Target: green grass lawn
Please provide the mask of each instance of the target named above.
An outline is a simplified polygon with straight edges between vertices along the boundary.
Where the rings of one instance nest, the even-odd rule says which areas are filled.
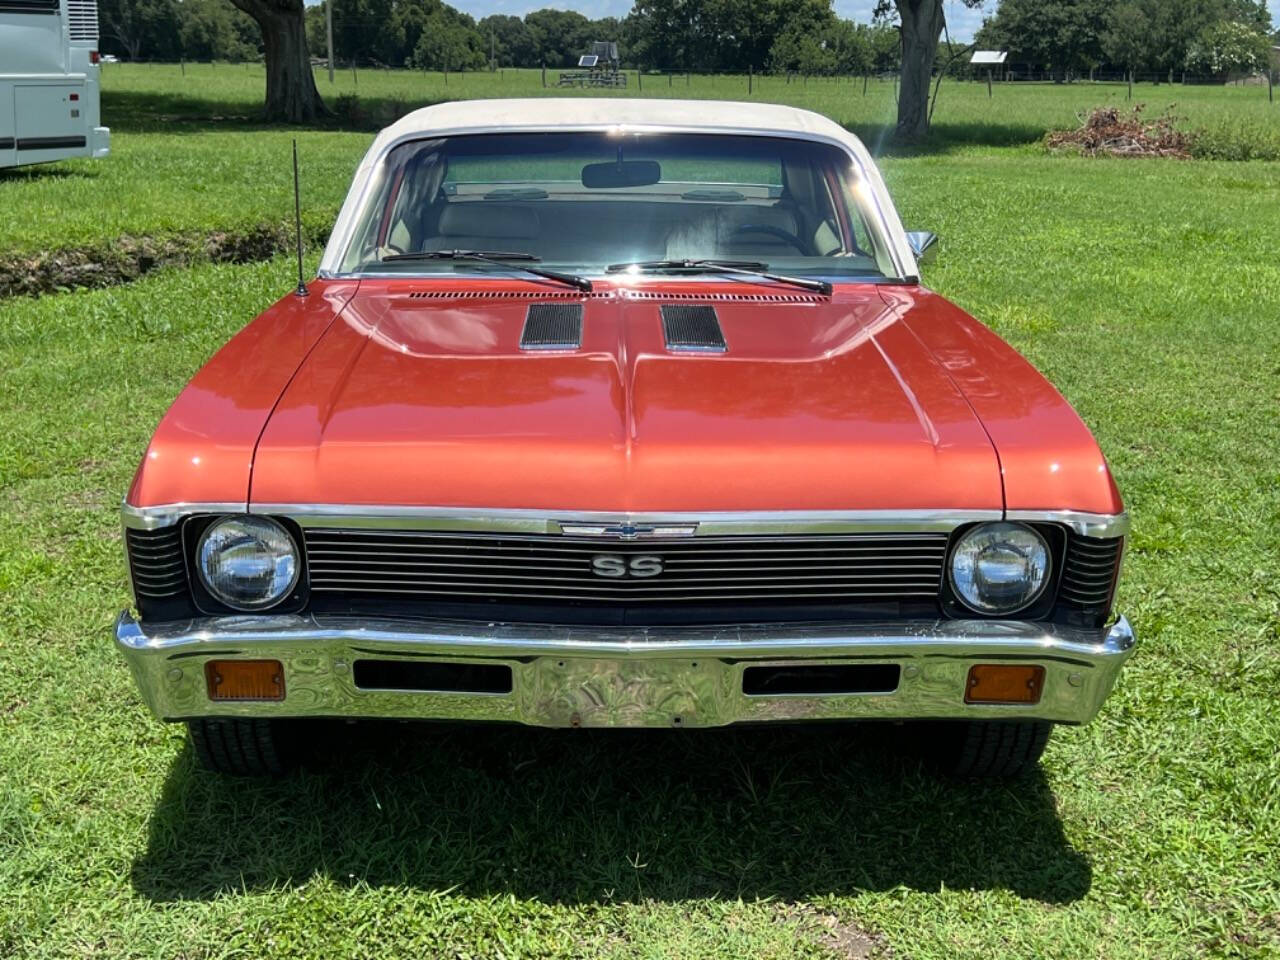
[[[279,783],[236,782],[198,773],[181,730],[150,718],[108,636],[113,614],[128,603],[116,508],[154,423],[191,373],[247,319],[292,286],[289,260],[165,270],[115,288],[0,302],[0,957],[843,957],[945,958],[1280,957],[1280,350],[1280,165],[1050,158],[1034,147],[952,142],[936,152],[884,161],[904,221],[944,236],[941,258],[926,279],[1008,337],[1054,380],[1099,434],[1136,521],[1119,600],[1142,644],[1097,722],[1055,733],[1040,775],[1015,785],[979,786],[938,781],[892,751],[892,729],[811,728],[646,734],[422,726],[323,730],[309,771]],[[266,179],[292,134],[227,123],[207,131],[119,132],[112,158],[0,181],[3,197],[80,211],[42,228],[11,220],[0,253],[158,229],[182,232],[288,214]],[[301,137],[316,212],[335,207],[368,134],[311,131]],[[1028,89],[1021,92],[1069,113],[1078,90]],[[186,201],[183,181],[213,183],[209,196]],[[208,96],[248,103],[229,83]],[[129,74],[107,74],[111,95]]]

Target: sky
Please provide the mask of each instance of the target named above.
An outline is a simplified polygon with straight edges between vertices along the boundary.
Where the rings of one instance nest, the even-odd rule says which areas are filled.
[[[470,14],[478,19],[489,14],[503,13],[521,16],[533,10],[549,7],[576,10],[592,18],[607,16],[624,17],[633,7],[633,0],[450,0],[452,5]],[[970,10],[957,0],[945,0],[947,20],[953,41],[970,41],[985,15],[990,15],[996,5],[996,0],[986,0],[982,8]],[[869,23],[875,4],[875,0],[835,0],[835,10],[841,17]],[[1274,21],[1280,24],[1280,0],[1267,0]]]

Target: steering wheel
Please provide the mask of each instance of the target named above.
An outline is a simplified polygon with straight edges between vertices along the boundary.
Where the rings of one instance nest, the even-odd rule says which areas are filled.
[[[751,234],[772,236],[793,246],[803,254],[805,245],[802,239],[796,234],[779,227],[765,224],[744,224],[732,229],[730,239],[743,235]]]

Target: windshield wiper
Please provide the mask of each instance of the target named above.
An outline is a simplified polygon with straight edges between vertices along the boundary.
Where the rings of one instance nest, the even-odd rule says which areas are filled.
[[[379,258],[380,262],[424,260],[457,260],[486,263],[512,267],[517,270],[563,283],[587,292],[594,288],[589,279],[579,276],[527,265],[528,262],[538,262],[540,258],[529,253],[500,251],[482,251],[451,249],[389,254]]]
[[[832,291],[832,285],[826,281],[775,274],[767,271],[768,264],[762,262],[707,259],[667,259],[611,264],[605,269],[608,273],[654,270],[684,270],[700,272],[752,276],[813,290],[828,296]]]

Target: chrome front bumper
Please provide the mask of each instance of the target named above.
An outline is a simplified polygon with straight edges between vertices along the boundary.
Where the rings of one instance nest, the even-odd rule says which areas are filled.
[[[981,621],[803,624],[666,628],[620,627],[600,628],[305,616],[222,617],[146,626],[123,612],[115,624],[115,636],[150,710],[166,721],[208,716],[417,718],[515,722],[546,727],[627,727],[718,726],[732,723],[836,719],[1035,718],[1070,724],[1087,722],[1097,713],[1136,642],[1124,617],[1107,630],[1084,630],[1039,623]],[[506,666],[511,670],[511,692],[500,694],[365,689],[356,685],[355,661],[385,659]],[[744,670],[759,666],[890,665],[900,667],[896,689],[880,693],[749,695],[743,691]],[[210,701],[203,666],[211,658],[279,659],[284,669],[285,700],[278,702]],[[978,663],[1040,663],[1046,670],[1041,701],[1034,705],[967,705],[964,698],[969,667]]]

